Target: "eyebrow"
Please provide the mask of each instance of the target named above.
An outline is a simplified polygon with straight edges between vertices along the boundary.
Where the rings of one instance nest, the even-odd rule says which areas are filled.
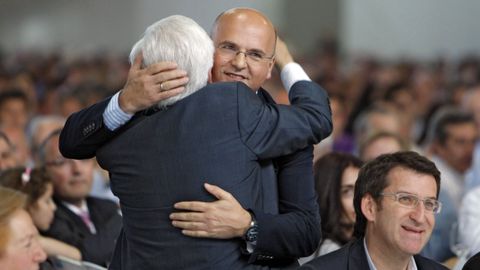
[[[225,41],[219,42],[219,45],[230,44],[228,45],[233,45],[238,48],[239,47],[240,47],[239,45],[232,41],[227,40],[223,40]],[[255,48],[246,50],[248,52],[252,52],[259,53],[264,55],[268,55],[263,50]]]

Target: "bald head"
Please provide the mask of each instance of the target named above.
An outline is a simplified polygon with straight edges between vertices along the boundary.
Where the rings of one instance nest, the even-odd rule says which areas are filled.
[[[271,70],[274,64],[275,49],[276,43],[276,32],[274,27],[270,20],[257,10],[246,8],[235,8],[226,11],[219,15],[215,22],[211,33],[215,48],[214,65],[212,71],[212,79],[214,82],[235,81],[240,81],[248,85],[251,89],[256,91],[262,86],[265,81],[271,77]]]
[[[277,35],[276,30],[270,19],[263,14],[257,10],[249,8],[233,8],[219,14],[216,19],[213,26],[211,34],[212,39],[216,40],[215,39],[218,29],[226,24],[235,23],[242,24],[246,26],[254,26],[262,29],[269,34],[265,38],[273,40],[273,55],[275,51],[275,47]]]

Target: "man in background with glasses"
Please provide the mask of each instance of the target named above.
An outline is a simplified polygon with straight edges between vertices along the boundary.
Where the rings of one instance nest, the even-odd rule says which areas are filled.
[[[350,270],[361,269],[417,270],[426,269],[448,269],[436,262],[416,254],[420,252],[428,240],[435,224],[435,215],[441,211],[441,203],[437,200],[440,187],[440,174],[434,163],[414,152],[408,151],[382,155],[361,168],[355,187],[354,204],[356,215],[356,223],[354,229],[354,235],[357,239],[337,251],[318,258],[305,265],[300,269],[346,269]]]

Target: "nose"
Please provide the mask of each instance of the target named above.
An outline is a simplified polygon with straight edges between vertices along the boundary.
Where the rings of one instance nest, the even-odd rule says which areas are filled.
[[[35,244],[34,250],[32,256],[33,261],[37,263],[40,263],[46,260],[47,256],[46,252],[43,249],[38,240],[37,240]]]
[[[424,205],[422,201],[419,201],[416,207],[412,209],[411,213],[410,214],[410,218],[415,221],[419,223],[423,223],[425,220],[425,210],[426,212]]]
[[[239,70],[244,69],[246,66],[246,57],[245,52],[243,52],[239,51],[234,57],[231,62],[234,67]]]

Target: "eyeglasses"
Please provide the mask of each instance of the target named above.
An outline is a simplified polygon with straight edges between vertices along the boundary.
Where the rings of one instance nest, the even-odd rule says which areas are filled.
[[[386,196],[393,197],[395,201],[399,202],[402,206],[413,209],[417,207],[420,200],[421,201],[422,201],[425,208],[425,210],[432,212],[437,215],[441,210],[442,203],[437,200],[431,198],[421,199],[416,195],[403,192],[398,192],[396,193],[380,193],[380,196]]]
[[[256,50],[241,51],[238,47],[237,45],[230,43],[221,43],[217,48],[219,52],[225,56],[226,56],[233,59],[235,57],[240,53],[244,54],[247,60],[251,62],[252,63],[257,63],[269,61],[273,59],[274,55],[270,56],[266,56],[263,52]]]

